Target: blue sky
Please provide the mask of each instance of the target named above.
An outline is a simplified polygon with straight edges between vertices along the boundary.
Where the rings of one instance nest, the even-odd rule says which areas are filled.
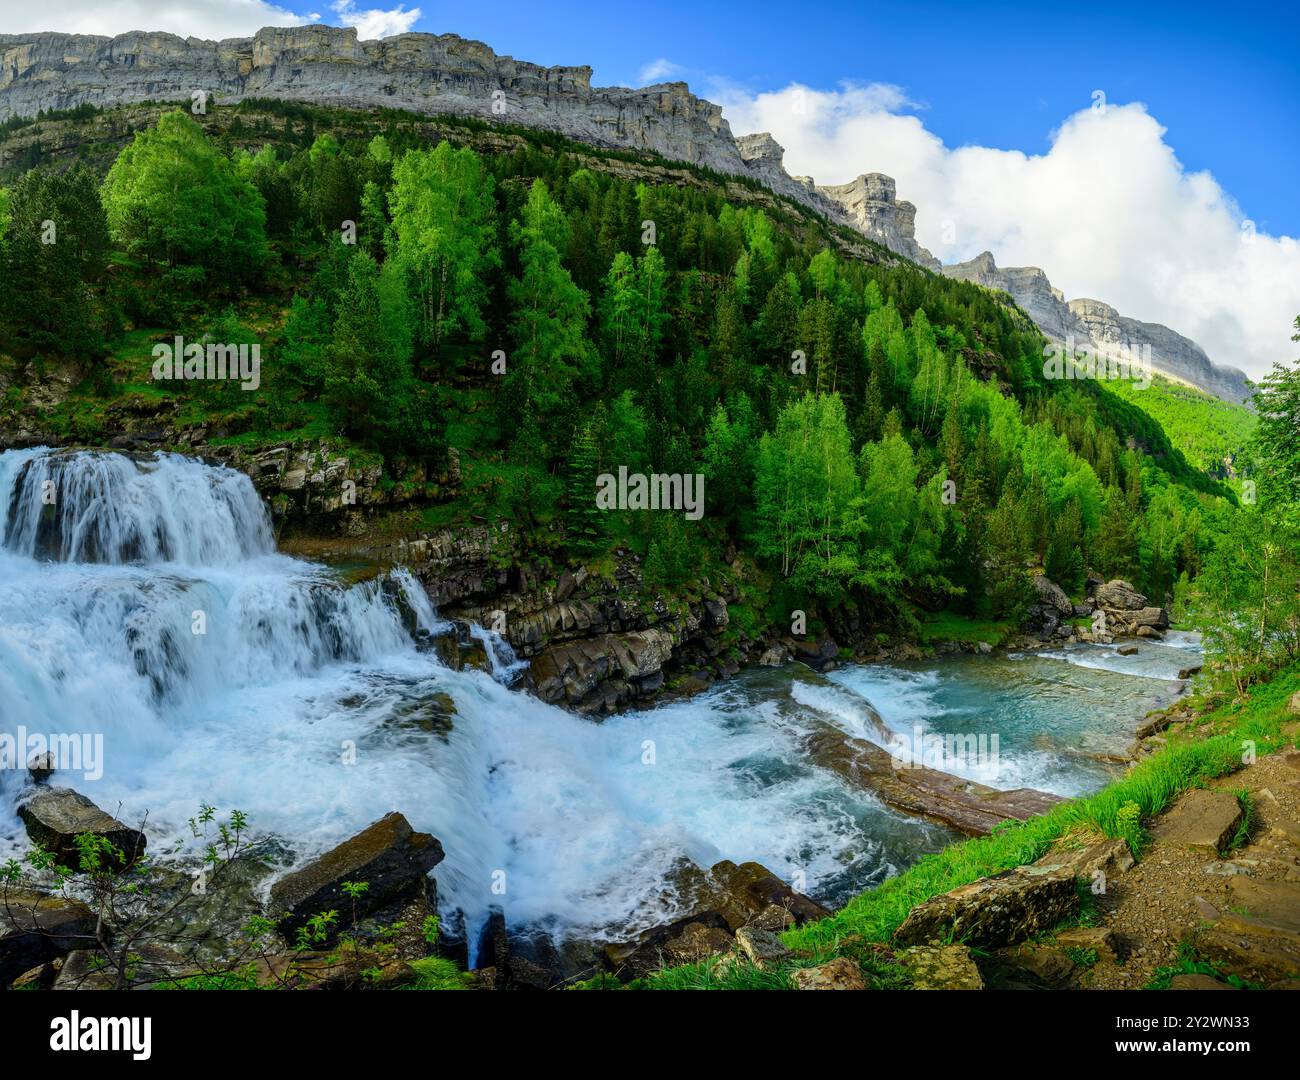
[[[413,29],[479,38],[500,52],[543,64],[591,64],[597,84],[637,85],[644,66],[662,57],[681,67],[682,77],[704,92],[711,77],[723,77],[754,91],[778,89],[792,82],[829,89],[846,79],[899,85],[920,106],[925,126],[952,147],[969,144],[1042,153],[1054,128],[1102,89],[1113,104],[1141,101],[1167,129],[1166,139],[1189,170],[1209,169],[1264,232],[1300,234],[1300,5],[1119,4],[925,3],[760,2],[717,4],[668,0],[643,7],[608,2],[546,3],[493,0],[474,4],[407,3],[423,11]],[[292,0],[282,5],[302,13],[322,10],[322,4]]]

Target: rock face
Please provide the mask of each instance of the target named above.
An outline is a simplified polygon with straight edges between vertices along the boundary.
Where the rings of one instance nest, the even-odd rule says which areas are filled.
[[[89,833],[105,838],[122,852],[124,866],[128,866],[144,854],[147,842],[144,834],[122,823],[100,809],[89,799],[70,788],[41,788],[17,808],[18,815],[24,821],[30,839],[55,855],[60,864],[74,870],[80,869],[80,858],[76,843],[78,835]]]
[[[916,207],[910,202],[896,200],[895,180],[878,172],[859,176],[849,184],[817,187],[817,191],[841,207],[852,225],[871,239],[925,267],[937,272],[941,270],[941,262],[915,240],[915,223]]]
[[[7,987],[18,976],[72,950],[89,947],[95,943],[97,919],[93,912],[81,902],[9,886],[0,909],[0,988]]]
[[[366,882],[369,888],[355,900],[356,914],[361,918],[401,899],[411,899],[426,890],[427,874],[444,856],[440,841],[428,834],[415,832],[402,814],[393,811],[348,840],[274,883],[270,896],[272,915],[287,914],[279,926],[291,935],[313,915],[333,909],[339,912],[338,929],[350,925],[355,902],[343,889],[344,882]]]
[[[693,96],[683,82],[664,83],[640,89],[591,87],[591,67],[543,67],[496,54],[488,45],[454,35],[404,34],[380,40],[360,41],[355,28],[303,27],[261,29],[253,37],[209,41],[154,32],[132,32],[112,37],[50,33],[0,36],[0,119],[90,103],[107,106],[151,100],[191,101],[194,93],[205,93],[219,106],[252,96],[355,107],[385,107],[472,116],[552,130],[593,145],[653,151],[666,157],[733,173],[745,171],[720,107]]]
[[[1099,301],[1084,298],[1067,301],[1062,293],[1053,287],[1044,272],[1036,267],[997,267],[993,255],[986,251],[972,260],[943,267],[941,272],[950,277],[1007,292],[1053,342],[1064,343],[1072,337],[1079,346],[1090,343],[1098,351],[1117,346],[1150,346],[1153,370],[1175,381],[1192,385],[1220,398],[1238,403],[1246,401],[1250,394],[1243,371],[1214,363],[1199,345],[1162,324],[1144,322],[1121,315],[1112,307]]]

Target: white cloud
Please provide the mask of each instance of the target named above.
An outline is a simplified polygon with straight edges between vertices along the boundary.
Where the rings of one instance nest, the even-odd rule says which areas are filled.
[[[251,35],[264,26],[290,26],[309,21],[266,0],[61,0],[56,4],[43,6],[19,0],[0,0],[0,26],[6,34],[51,31],[112,36],[134,30],[162,31],[184,36],[214,39]]]
[[[344,26],[356,26],[360,40],[370,40],[408,32],[422,14],[419,8],[405,10],[405,5],[401,4],[391,10],[377,9],[357,10],[353,0],[337,0],[330,6]]]
[[[179,35],[210,39],[249,36],[265,26],[290,26],[321,21],[319,12],[303,17],[265,0],[63,0],[46,8],[20,0],[0,0],[0,32],[11,33],[50,31],[104,35],[114,35],[134,30],[163,31]],[[391,9],[358,9],[352,0],[336,0],[331,8],[339,25],[356,27],[361,40],[378,38],[408,31],[421,16],[419,7],[407,11],[402,3]]]
[[[679,65],[661,56],[640,68],[639,77],[640,84],[644,86],[659,83],[684,73],[684,69]]]
[[[1300,241],[1254,231],[1245,212],[1208,172],[1187,172],[1164,139],[1165,130],[1142,104],[1080,109],[1051,134],[1050,149],[1039,155],[974,146],[951,148],[927,130],[897,86],[846,84],[828,92],[795,85],[778,92],[755,94],[725,84],[714,89],[736,134],[768,130],[785,147],[788,172],[814,176],[818,183],[844,183],[863,172],[880,171],[896,178],[899,197],[917,204],[917,239],[946,263],[966,260],[987,248],[1001,266],[1038,265],[1068,298],[1089,297],[1105,301],[1131,317],[1165,324],[1200,343],[1216,362],[1239,366],[1254,378],[1267,372],[1275,360],[1293,360],[1292,321],[1300,311]]]

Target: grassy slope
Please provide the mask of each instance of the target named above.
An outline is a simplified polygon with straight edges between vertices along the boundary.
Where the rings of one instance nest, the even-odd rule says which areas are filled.
[[[1123,399],[1140,408],[1159,423],[1175,446],[1182,451],[1189,462],[1215,476],[1225,476],[1225,459],[1232,462],[1245,448],[1256,426],[1255,414],[1243,406],[1223,401],[1196,389],[1156,377],[1147,389],[1140,389],[1125,380],[1113,380],[1106,387]]]

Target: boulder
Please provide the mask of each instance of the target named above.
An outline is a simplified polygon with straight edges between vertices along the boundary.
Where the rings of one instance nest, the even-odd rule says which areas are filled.
[[[788,912],[796,925],[829,917],[832,912],[810,898],[794,890],[764,866],[752,861],[737,865],[725,859],[711,866],[710,875],[728,893],[738,906],[748,910],[756,917],[766,913],[770,918],[770,909],[775,908]],[[752,926],[752,918],[746,921]]]
[[[812,967],[799,969],[791,973],[791,981],[796,990],[866,990],[866,985],[858,965],[848,957],[838,957],[826,963]]]
[[[1161,631],[1150,625],[1138,625],[1135,631],[1137,637],[1147,639],[1158,640],[1162,640],[1164,635]]]
[[[1079,905],[1074,873],[1064,867],[1028,865],[978,880],[916,905],[894,934],[894,943],[899,946],[922,944],[953,938],[974,945],[993,948],[1016,943],[1048,929],[1077,912]]]
[[[792,955],[776,935],[768,931],[752,926],[745,926],[736,931],[735,941],[739,952],[758,968],[765,969],[785,961]]]
[[[280,928],[291,936],[314,915],[333,909],[340,913],[335,928],[342,929],[351,924],[354,907],[360,919],[400,899],[414,897],[427,889],[427,873],[445,856],[439,840],[428,834],[414,831],[403,814],[392,812],[346,841],[277,881],[271,889],[270,899],[272,914],[284,915]],[[369,888],[354,900],[343,891],[344,882],[366,882]]]
[[[1072,617],[1074,613],[1074,606],[1060,586],[1043,575],[1039,574],[1033,578],[1033,585],[1038,595],[1040,603],[1054,610],[1060,616],[1066,618]]]
[[[1152,607],[1148,606],[1131,613],[1128,617],[1128,621],[1138,629],[1145,627],[1161,631],[1169,628],[1170,618],[1167,609],[1160,607]]]
[[[1130,869],[1136,864],[1126,841],[1120,838],[1108,838],[1081,847],[1069,848],[1064,847],[1054,848],[1037,860],[1035,865],[1043,869],[1060,868],[1089,883],[1095,881],[1100,873],[1106,879],[1114,878]]]
[[[76,845],[76,836],[89,833],[100,836],[112,843],[122,854],[119,869],[130,865],[144,854],[147,841],[143,833],[124,824],[103,811],[84,795],[69,788],[48,787],[39,789],[18,806],[18,815],[24,822],[30,839],[54,855],[59,864],[74,870],[80,870],[80,858]]]
[[[759,665],[765,667],[779,667],[786,663],[790,658],[789,650],[782,644],[778,643],[766,649],[762,654],[759,660]]]
[[[1122,645],[1117,647],[1117,654],[1121,656],[1127,656],[1136,655],[1138,651],[1137,645]]]
[[[1171,810],[1158,822],[1153,831],[1156,839],[1189,849],[1221,854],[1233,837],[1242,817],[1242,810],[1235,795],[1227,791],[1203,789],[1193,789],[1182,796]]]
[[[1121,611],[1137,611],[1147,607],[1147,598],[1126,581],[1118,578],[1097,586],[1094,596],[1097,605],[1103,608]]]
[[[691,923],[681,933],[664,944],[662,951],[662,958],[665,966],[672,966],[699,963],[710,957],[728,952],[735,945],[735,940],[730,933],[722,928],[701,923]]]
[[[898,955],[898,959],[909,974],[914,990],[984,990],[984,981],[968,947],[961,945],[934,945],[909,948]]]
[[[1287,712],[1293,715],[1300,715],[1300,691],[1296,691],[1289,699],[1287,705]]]
[[[0,903],[0,987],[6,986],[20,975],[75,950],[95,945],[97,918],[90,908],[79,901],[8,886]]]

